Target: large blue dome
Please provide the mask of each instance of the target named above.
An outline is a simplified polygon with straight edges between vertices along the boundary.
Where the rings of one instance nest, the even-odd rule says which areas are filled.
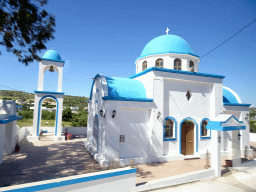
[[[61,61],[61,57],[60,56],[56,51],[52,50],[48,50],[43,56],[43,59],[52,60],[57,61]]]
[[[195,55],[192,49],[188,43],[182,38],[178,36],[174,35],[163,35],[158,37],[157,37],[150,41],[144,48],[140,56],[140,58],[143,57],[150,55],[152,55],[168,53],[187,54],[198,57],[200,56]]]

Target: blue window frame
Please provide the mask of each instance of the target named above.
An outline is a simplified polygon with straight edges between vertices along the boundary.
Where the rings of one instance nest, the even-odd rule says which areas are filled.
[[[200,124],[200,139],[202,140],[207,139],[211,139],[211,130],[207,130],[206,128],[208,124],[209,121],[211,121],[207,118],[206,118],[202,119],[202,120]]]
[[[166,117],[164,121],[163,130],[163,140],[166,141],[176,141],[177,139],[177,123],[175,119],[176,118],[170,117]]]
[[[97,88],[96,93],[96,98],[95,96],[96,103],[98,103],[99,97],[99,90]]]

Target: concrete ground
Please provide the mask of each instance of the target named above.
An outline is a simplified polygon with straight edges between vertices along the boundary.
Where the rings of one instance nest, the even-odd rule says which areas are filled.
[[[256,142],[250,142],[251,146],[251,148],[253,151],[254,157],[255,159],[250,161],[243,161],[240,167],[232,167],[224,169],[223,168],[225,167],[222,167],[222,177],[216,178],[215,179],[196,182],[190,183],[174,186],[162,188],[160,189],[150,190],[148,191],[163,192],[183,192],[187,191],[196,192],[203,192],[207,191],[212,192],[230,192],[228,191],[237,192],[256,192]]]
[[[86,140],[86,138],[79,138],[68,141],[61,142],[47,141],[43,141],[29,142],[24,138],[20,144],[21,147],[19,152],[4,156],[3,162],[0,166],[0,187],[38,181],[51,179],[94,172],[100,171],[104,170],[93,159],[88,151],[84,147],[84,143]]]
[[[20,184],[45,180],[69,176],[83,174],[105,170],[107,169],[99,166],[84,146],[84,142],[86,142],[86,137],[81,138],[76,138],[70,141],[59,142],[49,141],[44,141],[28,142],[25,138],[20,144],[21,148],[19,152],[4,156],[4,161],[0,166],[0,187]],[[161,163],[153,163],[137,165],[136,164],[137,172],[136,184],[153,180],[191,172],[205,169],[206,162],[205,159],[197,159],[195,160],[174,161]],[[224,159],[223,162],[222,173],[224,173],[230,170],[224,167]],[[256,143],[251,143],[255,151]]]
[[[240,169],[233,168],[231,172],[226,175],[223,176],[216,179],[197,182],[181,185],[169,187],[161,188],[162,189],[151,190],[149,191],[162,192],[183,192],[187,191],[194,192],[203,192],[207,191],[212,192],[231,192],[229,191],[236,192],[255,192],[256,190],[256,159],[247,163],[251,163],[250,167],[240,167]]]

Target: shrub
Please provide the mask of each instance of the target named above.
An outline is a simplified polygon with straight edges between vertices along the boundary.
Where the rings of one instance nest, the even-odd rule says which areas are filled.
[[[72,112],[70,108],[67,108],[63,110],[62,115],[62,120],[65,121],[71,121],[72,117]]]
[[[23,116],[24,119],[33,119],[33,111],[27,110],[23,110],[25,111],[19,111],[18,114],[22,116]]]
[[[73,127],[86,127],[87,125],[87,115],[85,111],[79,111],[79,113],[77,114],[72,114],[72,118],[71,122]]]
[[[250,132],[252,133],[256,133],[256,125],[254,123],[256,122],[252,120],[251,119],[249,124],[250,126]]]

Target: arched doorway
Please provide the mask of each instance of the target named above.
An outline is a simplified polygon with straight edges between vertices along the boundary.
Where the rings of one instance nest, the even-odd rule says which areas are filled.
[[[58,112],[59,104],[57,98],[51,95],[46,95],[42,97],[39,102],[38,118],[37,131],[37,136],[39,136],[40,132],[41,123],[42,111],[41,109],[43,100],[47,98],[51,98],[55,100],[56,104],[55,120],[54,135],[55,136],[57,136],[58,119]]]
[[[98,153],[99,145],[99,127],[98,116],[96,115],[94,119],[93,130],[93,139],[92,143],[93,141],[93,146],[96,147]]]
[[[195,125],[193,121],[188,119],[186,120],[184,120],[181,125],[181,154],[186,155],[194,155],[194,147],[196,143],[195,142],[194,135],[194,131]]]

